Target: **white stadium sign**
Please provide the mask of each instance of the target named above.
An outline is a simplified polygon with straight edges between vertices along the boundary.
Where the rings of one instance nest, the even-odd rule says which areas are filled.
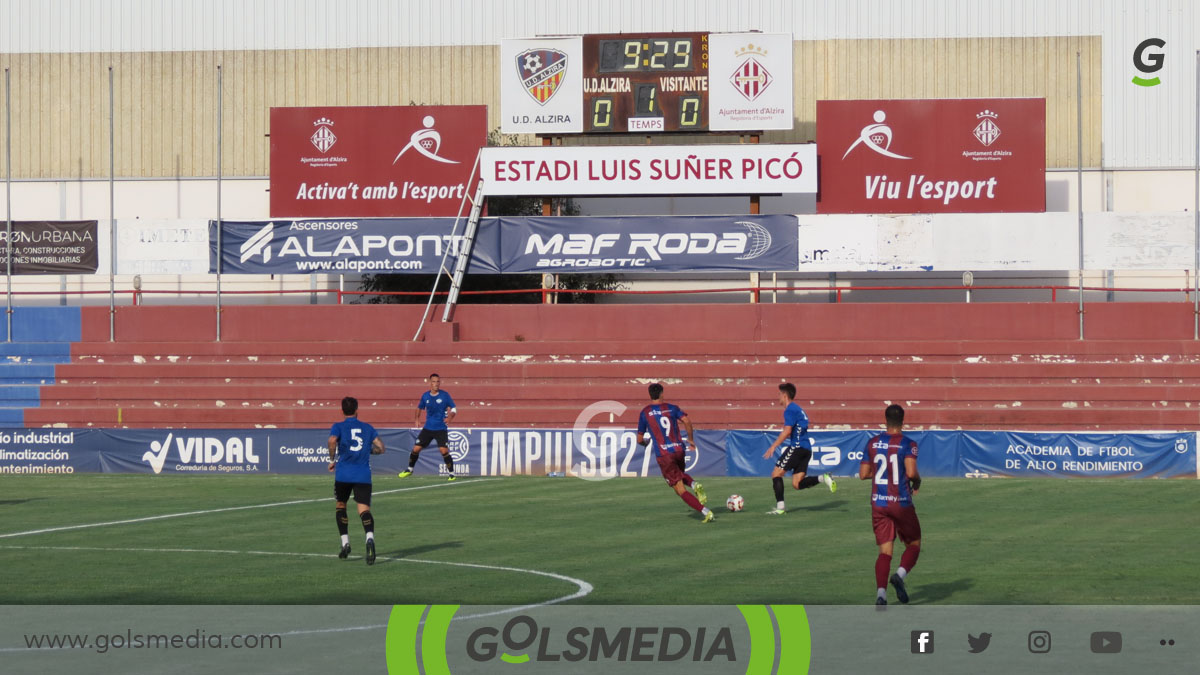
[[[724,144],[692,146],[642,146],[485,148],[482,152],[480,169],[485,191],[489,195],[778,194],[815,194],[817,187],[816,145],[812,144],[770,145],[743,145]]]

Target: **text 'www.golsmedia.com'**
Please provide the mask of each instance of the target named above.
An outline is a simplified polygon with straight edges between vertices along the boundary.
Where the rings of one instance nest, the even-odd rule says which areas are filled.
[[[123,633],[97,634],[24,634],[26,648],[51,650],[68,649],[89,649],[101,654],[120,649],[282,649],[282,636],[274,634],[236,634],[228,636],[220,634],[210,634],[198,629],[189,634],[156,634],[134,633],[129,628]]]

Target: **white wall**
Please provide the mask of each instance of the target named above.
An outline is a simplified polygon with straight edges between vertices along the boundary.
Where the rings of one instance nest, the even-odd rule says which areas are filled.
[[[795,40],[1073,36],[1101,35],[1103,54],[1103,167],[1188,167],[1195,161],[1196,60],[1200,19],[1195,0],[851,0],[660,0],[613,0],[609,2],[534,0],[360,0],[353,2],[319,0],[0,0],[0,53],[192,51],[255,50],[444,45],[496,45],[502,39],[528,36],[641,31],[791,31]],[[1133,85],[1132,51],[1140,42],[1153,36],[1166,40],[1162,85],[1150,89]]]

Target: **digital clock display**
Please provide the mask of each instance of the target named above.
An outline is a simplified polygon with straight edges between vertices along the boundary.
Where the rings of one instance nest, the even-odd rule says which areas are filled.
[[[703,132],[708,130],[708,33],[659,33],[649,34],[584,35],[583,39],[584,57],[584,132],[591,133]]]
[[[615,40],[600,40],[599,45],[598,69],[600,73],[612,73],[674,71],[694,72],[694,41],[691,37],[646,38]]]

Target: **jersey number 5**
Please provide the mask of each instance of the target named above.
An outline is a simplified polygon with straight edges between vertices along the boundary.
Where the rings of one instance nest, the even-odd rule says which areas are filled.
[[[889,484],[899,485],[899,469],[898,456],[894,454],[889,455],[881,454],[877,454],[873,457],[877,467],[874,483],[878,485],[888,485],[889,481],[887,474],[888,465],[890,460],[892,477]]]
[[[351,437],[354,441],[348,450],[354,452],[360,451],[363,447],[363,440],[361,436],[362,429],[351,429]]]

